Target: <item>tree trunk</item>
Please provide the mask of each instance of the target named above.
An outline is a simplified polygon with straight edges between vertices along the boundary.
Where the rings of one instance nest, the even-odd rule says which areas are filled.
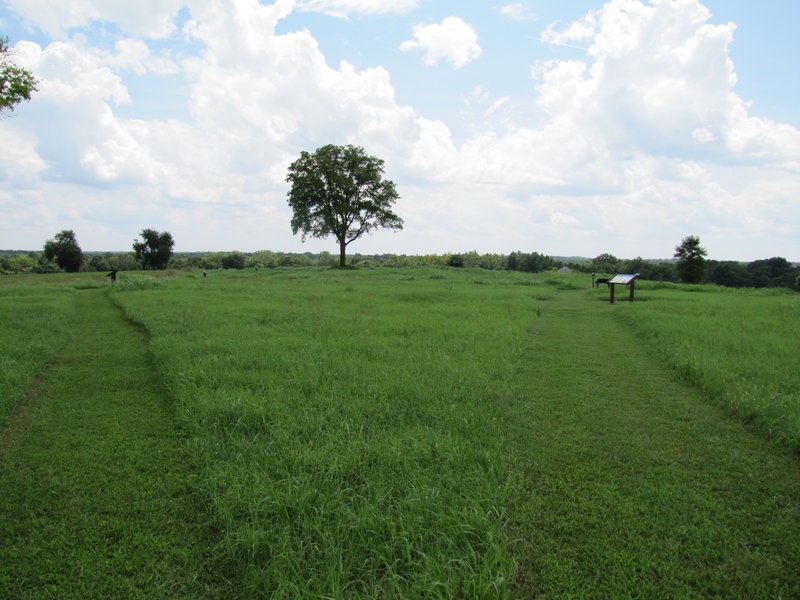
[[[339,240],[340,248],[340,259],[339,264],[340,268],[345,268],[346,264],[346,242],[343,240]]]

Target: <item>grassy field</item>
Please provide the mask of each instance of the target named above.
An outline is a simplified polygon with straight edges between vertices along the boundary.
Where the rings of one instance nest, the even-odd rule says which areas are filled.
[[[211,527],[211,548],[194,568],[206,582],[221,581],[229,598],[787,598],[800,596],[796,565],[800,563],[800,462],[786,448],[796,442],[798,372],[784,367],[798,351],[782,341],[795,339],[797,296],[640,286],[638,303],[607,304],[604,290],[589,290],[586,277],[435,268],[351,271],[287,269],[178,274],[162,279],[124,274],[109,298],[148,333],[151,370],[164,385],[172,409],[161,417],[180,429],[185,448],[174,449],[176,486],[190,484],[198,501],[185,520]],[[41,301],[62,305],[65,316],[74,308],[74,293],[105,294],[102,290],[74,291],[75,284],[49,284]],[[67,342],[63,332],[44,357],[32,352],[14,396]],[[8,304],[23,313],[28,287],[6,285]],[[730,322],[753,326],[738,333],[750,340],[731,353]]]
[[[716,407],[705,392],[687,384],[643,341],[642,333],[618,320],[621,311],[639,309],[631,304],[608,305],[608,291],[559,293],[548,305],[532,334],[524,378],[539,385],[514,408],[506,447],[515,484],[508,505],[509,523],[507,529],[518,566],[514,598],[794,598],[800,594],[797,568],[800,546],[796,541],[800,512],[797,491],[800,481],[797,457],[747,431],[740,422]]]
[[[8,417],[34,377],[48,364],[55,359],[58,353],[65,346],[69,331],[69,322],[74,312],[73,301],[74,289],[63,284],[45,283],[45,278],[27,278],[23,276],[8,276],[0,278],[0,313],[2,320],[0,331],[0,392],[0,428],[4,425]]]
[[[642,282],[640,296],[644,301],[625,305],[616,315],[640,334],[657,355],[689,382],[703,390],[709,397],[762,434],[777,440],[800,453],[800,304],[800,294],[784,289],[743,290],[713,286],[694,286],[686,288]]]
[[[206,564],[212,542],[202,519],[198,521],[184,441],[178,434],[170,401],[153,367],[144,333],[130,324],[100,289],[74,293],[70,335],[56,361],[34,382],[0,438],[0,599],[122,598],[131,599],[226,598],[226,580],[218,576],[206,583]]]
[[[504,546],[502,509],[508,478],[500,461],[504,424],[495,404],[516,393],[514,373],[521,359],[519,343],[536,318],[538,304],[524,278],[511,278],[504,286],[480,273],[445,278],[441,271],[348,273],[327,270],[213,274],[210,278],[186,279],[169,284],[170,310],[164,310],[161,290],[114,294],[129,315],[152,331],[156,359],[170,377],[182,420],[190,433],[211,515],[223,534],[222,546],[248,593],[274,597],[367,597],[382,593],[389,597],[496,597],[506,590],[513,563]]]
[[[65,348],[71,332],[71,322],[75,316],[75,294],[77,290],[108,287],[103,273],[84,273],[80,274],[56,274],[43,276],[29,275],[8,275],[0,277],[0,312],[2,319],[0,330],[0,396],[0,427],[2,427],[34,377],[59,357],[62,351],[69,351]],[[154,279],[135,273],[131,280],[150,282]]]

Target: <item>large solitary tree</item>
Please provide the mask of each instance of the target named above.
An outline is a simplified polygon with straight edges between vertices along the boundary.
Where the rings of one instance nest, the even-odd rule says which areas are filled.
[[[366,154],[362,147],[327,145],[317,149],[313,154],[303,151],[298,159],[290,165],[286,181],[292,184],[288,194],[288,202],[293,211],[291,225],[294,235],[301,231],[303,242],[308,236],[322,238],[332,235],[338,240],[340,252],[339,265],[344,268],[347,246],[367,232],[380,228],[402,229],[403,221],[390,209],[399,196],[392,181],[383,179],[384,161]]]
[[[151,229],[144,229],[141,233],[142,241],[134,239],[133,248],[136,259],[140,261],[144,269],[165,269],[172,255],[174,244],[174,240],[169,232],[161,232]]]
[[[23,100],[29,101],[32,93],[38,89],[38,83],[35,77],[27,70],[11,63],[9,60],[11,53],[7,38],[0,38],[0,114],[14,110],[15,106]]]
[[[705,273],[706,259],[707,251],[701,246],[699,237],[691,235],[683,239],[680,245],[676,247],[674,257],[678,258],[678,262],[676,266],[678,276],[681,282],[686,283],[699,283],[703,281]]]
[[[67,272],[79,272],[82,262],[83,254],[81,249],[77,242],[74,231],[70,230],[63,230],[54,236],[54,240],[48,240],[44,246],[44,253],[47,260],[54,261],[62,269]]]

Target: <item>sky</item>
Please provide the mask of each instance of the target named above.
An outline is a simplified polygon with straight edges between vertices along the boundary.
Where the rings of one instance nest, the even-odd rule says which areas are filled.
[[[0,34],[9,38],[15,62],[36,74],[40,91],[0,120],[0,249],[37,250],[63,228],[74,230],[83,251],[127,251],[144,227],[172,233],[176,251],[226,251],[337,252],[335,238],[302,240],[291,232],[286,169],[301,153],[328,144],[352,144],[385,161],[385,177],[395,182],[400,197],[393,209],[404,221],[403,231],[377,231],[352,243],[348,252],[413,254],[538,252],[558,256],[670,258],[684,236],[698,235],[710,259],[748,261],[777,256],[800,262],[800,35],[800,3],[795,0],[520,0],[136,0],[0,0]]]

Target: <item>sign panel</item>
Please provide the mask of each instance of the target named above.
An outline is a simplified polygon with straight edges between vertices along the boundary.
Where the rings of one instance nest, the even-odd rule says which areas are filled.
[[[629,275],[631,274],[618,274],[608,281],[609,284],[620,284],[629,285],[639,274]]]

